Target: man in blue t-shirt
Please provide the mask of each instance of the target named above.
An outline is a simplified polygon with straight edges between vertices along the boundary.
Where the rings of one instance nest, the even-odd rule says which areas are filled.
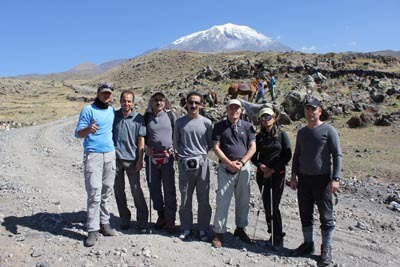
[[[218,188],[216,192],[216,208],[213,226],[213,229],[216,234],[212,242],[213,247],[222,247],[223,235],[226,231],[227,218],[230,204],[233,193],[235,196],[235,219],[236,227],[234,235],[240,238],[243,242],[250,243],[250,239],[246,233],[244,228],[248,225],[248,219],[250,196],[250,165],[249,161],[256,151],[255,132],[252,126],[249,122],[241,120],[240,117],[242,110],[241,102],[237,99],[230,99],[227,104],[227,119],[221,121],[215,124],[212,135],[213,149],[220,162],[218,169]]]
[[[114,117],[114,109],[108,104],[112,101],[113,86],[106,84],[102,84],[98,87],[97,96],[92,104],[85,107],[81,111],[75,132],[75,137],[80,138],[84,138],[83,147],[84,145],[84,157],[83,161],[84,167],[85,186],[87,193],[87,226],[88,236],[84,243],[85,246],[89,247],[95,244],[99,232],[105,236],[111,236],[115,234],[114,230],[110,228],[109,220],[110,218],[109,207],[115,176],[115,152],[112,137],[112,128]]]

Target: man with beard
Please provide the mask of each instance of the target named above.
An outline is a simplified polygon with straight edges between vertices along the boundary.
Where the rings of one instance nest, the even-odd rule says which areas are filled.
[[[158,218],[155,225],[155,229],[162,229],[164,226],[169,233],[174,233],[175,229],[175,223],[177,206],[175,182],[175,178],[173,148],[173,136],[174,124],[177,116],[172,112],[170,103],[162,92],[155,92],[150,98],[148,107],[144,116],[147,128],[146,141],[146,173],[154,208],[158,214]]]
[[[115,196],[121,221],[120,224],[121,229],[125,230],[130,228],[131,213],[128,207],[125,191],[125,173],[127,174],[134,203],[137,210],[136,217],[139,229],[139,233],[147,233],[148,210],[140,182],[140,171],[143,166],[144,144],[144,140],[146,133],[146,128],[143,116],[133,108],[135,95],[132,91],[122,91],[120,99],[121,108],[115,112],[115,117],[113,127],[113,138],[116,151],[116,172],[114,188]]]

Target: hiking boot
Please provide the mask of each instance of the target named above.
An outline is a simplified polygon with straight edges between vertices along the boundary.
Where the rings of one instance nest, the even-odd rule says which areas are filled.
[[[314,244],[314,242],[304,242],[297,248],[293,251],[292,256],[300,256],[309,255],[313,253],[314,253],[315,249]]]
[[[284,236],[287,234],[283,232],[281,233],[283,234],[274,236],[274,242],[272,242],[272,234],[269,240],[269,242],[275,251],[278,251],[282,249],[284,245]]]
[[[159,216],[156,222],[154,227],[159,230],[163,228],[166,224],[165,217],[163,215],[159,215]]]
[[[190,230],[185,230],[179,235],[179,239],[184,240],[185,240],[190,236],[191,232]]]
[[[115,231],[111,228],[110,224],[102,224],[100,225],[100,229],[99,231],[102,235],[107,236],[113,236],[115,235]]]
[[[222,247],[223,238],[223,234],[217,233],[216,233],[212,241],[212,245],[214,248],[218,248]]]
[[[246,233],[244,229],[245,228],[241,228],[237,227],[234,232],[234,236],[239,238],[241,241],[249,244],[251,243],[251,239],[249,237]]]
[[[199,238],[200,240],[205,242],[208,241],[208,232],[204,230],[199,230]]]
[[[173,222],[166,222],[165,224],[165,228],[168,233],[173,234],[175,233],[175,223]]]
[[[84,246],[86,247],[90,247],[94,245],[96,244],[94,243],[96,243],[99,232],[97,231],[91,231],[93,232],[88,232],[88,236],[86,240],[84,242]]]
[[[122,222],[120,225],[120,229],[123,230],[128,230],[130,227],[130,223],[128,222]]]
[[[331,247],[332,246],[327,246],[321,245],[321,261],[323,264],[328,265],[332,262]]]
[[[282,250],[284,246],[284,242],[283,237],[279,237],[281,238],[275,238],[274,241],[273,245],[271,242],[272,246],[272,249],[275,251],[280,251]]]

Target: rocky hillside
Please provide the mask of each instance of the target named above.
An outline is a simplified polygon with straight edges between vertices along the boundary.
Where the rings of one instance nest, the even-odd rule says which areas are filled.
[[[252,79],[262,77],[270,73],[276,75],[278,95],[277,103],[289,110],[297,110],[293,106],[304,97],[303,82],[308,75],[323,74],[327,79],[322,83],[317,81],[318,91],[313,92],[323,101],[327,111],[334,116],[343,116],[349,119],[354,115],[359,117],[355,124],[362,124],[368,119],[374,123],[381,123],[386,117],[393,121],[399,109],[400,81],[400,60],[394,57],[358,53],[330,54],[321,54],[254,52],[204,53],[173,51],[158,51],[135,58],[92,79],[73,80],[55,81],[23,81],[12,79],[0,79],[0,94],[4,96],[4,108],[0,114],[0,121],[11,120],[16,121],[25,120],[31,122],[38,122],[78,113],[81,106],[94,97],[96,85],[102,81],[112,82],[117,87],[117,92],[127,88],[137,92],[139,109],[144,108],[150,93],[157,89],[164,90],[172,100],[177,99],[177,92],[186,92],[193,89],[204,93],[210,89],[216,90],[221,100],[225,97],[228,86],[234,82],[246,82]],[[46,113],[41,112],[41,118],[35,118],[36,111],[32,101],[43,107],[40,103],[56,102],[61,106],[75,106],[76,110],[53,107],[51,115],[44,119]],[[302,116],[293,111],[290,115],[291,120],[296,120]],[[25,103],[14,104],[22,98],[31,98]],[[21,116],[20,107],[31,109]],[[363,112],[369,112],[362,121],[359,116]],[[375,117],[381,122],[376,122]],[[49,99],[48,95],[54,96]]]

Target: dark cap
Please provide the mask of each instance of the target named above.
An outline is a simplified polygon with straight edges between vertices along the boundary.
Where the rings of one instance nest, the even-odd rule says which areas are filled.
[[[306,97],[304,101],[304,106],[321,107],[321,103],[317,98],[313,97]]]
[[[113,85],[107,83],[103,83],[99,85],[97,92],[108,92],[113,93],[114,89]]]

